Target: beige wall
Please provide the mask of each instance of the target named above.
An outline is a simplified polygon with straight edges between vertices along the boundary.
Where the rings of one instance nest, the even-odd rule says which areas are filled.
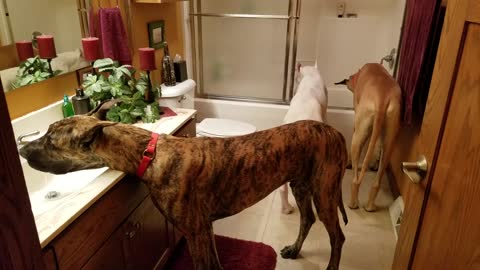
[[[139,64],[138,48],[147,47],[149,46],[148,30],[148,23],[159,20],[165,20],[165,40],[169,43],[170,56],[173,58],[177,53],[184,56],[184,44],[181,19],[183,10],[180,2],[176,2],[178,3],[156,4],[132,3],[132,18],[133,42],[132,46],[133,50],[133,65],[138,68]],[[153,72],[153,81],[158,83],[160,80],[161,60],[163,56],[163,49],[158,49],[155,53],[156,56],[157,70]]]
[[[13,41],[24,40],[30,40],[33,31],[39,31],[45,34],[49,34],[54,35],[57,52],[62,52],[71,51],[80,47],[81,32],[77,10],[76,1],[72,0],[6,0],[13,34]]]

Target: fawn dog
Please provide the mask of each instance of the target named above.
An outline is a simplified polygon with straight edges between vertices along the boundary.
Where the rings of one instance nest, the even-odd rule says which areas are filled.
[[[348,206],[353,209],[359,208],[358,192],[370,160],[374,152],[375,145],[379,138],[383,144],[383,149],[377,174],[370,192],[368,201],[365,207],[366,211],[375,211],[377,208],[375,204],[375,199],[378,193],[381,181],[394,146],[396,136],[400,127],[401,107],[401,92],[400,87],[393,77],[389,74],[381,64],[375,63],[370,63],[364,65],[358,72],[350,76],[349,79],[339,82],[347,85],[348,89],[352,91],[354,96],[354,107],[355,113],[354,132],[351,147],[351,156],[354,175],[352,185],[351,198]],[[358,175],[358,164],[360,153],[369,135],[370,139],[361,170],[360,175]]]

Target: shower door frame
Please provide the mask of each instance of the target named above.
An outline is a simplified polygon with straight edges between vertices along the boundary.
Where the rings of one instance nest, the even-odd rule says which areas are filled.
[[[215,13],[208,13],[196,12],[201,10],[201,0],[191,0],[189,2],[190,14],[190,26],[191,38],[193,77],[198,83],[196,90],[196,96],[202,98],[252,102],[276,104],[289,104],[293,96],[296,59],[298,38],[298,31],[300,16],[301,4],[301,0],[288,0],[288,15],[241,14]],[[282,99],[252,97],[240,96],[229,96],[206,94],[204,86],[203,77],[204,72],[203,67],[203,51],[202,28],[202,17],[236,18],[266,20],[281,20],[287,22],[287,28],[285,42],[285,55],[283,81]]]

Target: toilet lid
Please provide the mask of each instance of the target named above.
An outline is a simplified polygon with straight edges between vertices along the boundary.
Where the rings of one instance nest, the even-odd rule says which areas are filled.
[[[237,136],[244,135],[252,133],[256,131],[256,127],[250,124],[244,122],[228,119],[206,118],[198,124],[197,128],[199,133],[202,133],[208,136],[215,137],[222,137]]]

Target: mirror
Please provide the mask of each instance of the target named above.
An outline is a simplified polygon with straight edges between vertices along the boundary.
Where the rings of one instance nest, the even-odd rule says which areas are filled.
[[[90,65],[83,57],[81,40],[82,36],[81,18],[79,16],[79,11],[77,5],[77,1],[67,0],[1,0],[0,5],[0,76],[5,93],[15,89],[14,84],[18,87],[50,78],[47,73],[49,70],[56,75],[72,72]],[[22,62],[20,61],[18,56],[16,42],[23,41],[31,41],[34,54],[39,55],[37,36],[40,34],[52,35],[54,39],[54,45],[57,57],[53,58],[50,64],[44,60],[36,59],[39,68],[47,70],[42,75],[38,74],[34,78],[25,80],[21,82],[17,78],[17,73]]]

